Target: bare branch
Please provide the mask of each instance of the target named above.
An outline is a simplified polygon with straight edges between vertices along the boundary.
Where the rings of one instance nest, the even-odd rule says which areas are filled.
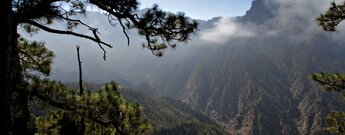
[[[47,103],[55,107],[70,111],[76,111],[77,109],[77,108],[73,106],[69,106],[63,103],[57,102],[59,101],[54,101],[54,100],[46,96],[39,94],[41,93],[37,90],[31,90],[33,91],[29,92],[29,94],[34,96],[43,101],[46,103]]]
[[[98,40],[96,41],[101,41],[97,34],[98,32],[99,34],[98,29],[94,28],[91,28],[93,29],[89,29],[93,32],[95,38]],[[104,49],[100,43],[101,42],[98,42],[99,47],[102,49],[104,54],[103,55],[103,59],[106,60],[106,50]]]
[[[120,19],[119,22],[122,28],[123,32],[125,35],[127,39],[127,43],[129,47],[130,44],[130,39],[126,31],[126,29],[124,25]]]
[[[80,20],[73,19],[66,17],[65,17],[61,15],[57,16],[60,17],[62,19],[66,20],[67,21],[76,22],[82,24],[84,26],[89,28],[90,29],[96,29],[88,25]]]
[[[53,29],[40,24],[34,21],[30,20],[29,19],[26,23],[30,24],[39,28],[45,31],[57,34],[62,34],[71,35],[79,37],[88,39],[93,41],[99,44],[102,44],[110,48],[111,48],[113,47],[109,44],[102,41],[97,37],[92,37],[78,33],[77,33],[70,31],[66,31]]]

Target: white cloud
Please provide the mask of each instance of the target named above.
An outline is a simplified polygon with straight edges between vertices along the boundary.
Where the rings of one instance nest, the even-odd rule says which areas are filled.
[[[247,37],[251,37],[255,35],[255,32],[250,30],[248,27],[235,22],[232,18],[228,17],[222,17],[218,22],[214,23],[214,27],[201,31],[201,35],[200,38],[204,41],[212,43],[222,44],[228,41],[232,38]]]
[[[294,40],[298,40],[295,38],[307,38],[317,33],[323,32],[321,28],[316,24],[315,20],[320,14],[325,12],[329,8],[330,4],[333,0],[314,0],[310,1],[300,0],[262,0],[267,6],[271,11],[274,16],[270,18],[261,24],[255,24],[243,22],[244,21],[239,22],[229,17],[224,17],[215,22],[211,28],[205,29],[201,31],[199,36],[201,40],[208,43],[213,45],[218,44],[225,44],[229,41],[239,41],[236,39],[241,39],[254,37],[268,37],[277,35],[290,33],[289,38],[292,38]],[[345,23],[338,27],[339,30],[345,29]],[[335,2],[339,3],[343,0],[335,0]],[[260,15],[260,12],[256,13]]]

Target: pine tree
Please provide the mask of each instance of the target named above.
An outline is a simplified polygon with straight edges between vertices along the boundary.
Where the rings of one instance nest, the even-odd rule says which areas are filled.
[[[345,2],[342,4],[337,4],[333,2],[330,7],[326,13],[320,15],[316,20],[321,27],[326,31],[332,31],[330,32],[336,31],[336,28],[340,22],[342,22],[345,18]],[[341,74],[337,73],[338,74],[328,73],[317,73],[311,75],[313,80],[317,82],[325,87],[326,91],[331,92],[337,92],[342,93],[343,98],[345,101],[345,74]],[[344,135],[345,133],[345,112],[333,111],[326,117],[327,127],[325,129],[326,132],[335,134]]]
[[[331,92],[337,92],[342,93],[342,96],[345,101],[345,74],[341,74],[337,73],[336,74],[330,73],[316,73],[311,75],[313,80],[324,86],[326,91]],[[336,134],[342,135],[345,134],[345,112],[336,111],[332,111],[326,118],[327,127],[325,129],[326,132]]]
[[[19,38],[18,44],[21,67],[23,67],[23,72],[25,76],[25,83],[28,85],[22,86],[30,96],[29,100],[31,116],[35,117],[29,123],[32,127],[32,133],[45,134],[101,134],[148,134],[152,131],[151,126],[148,122],[143,122],[141,118],[141,110],[139,105],[134,103],[126,102],[123,97],[119,95],[119,85],[113,82],[108,83],[96,92],[87,91],[88,93],[81,92],[76,89],[67,88],[62,83],[45,79],[40,79],[40,75],[48,76],[51,71],[52,60],[54,56],[53,52],[44,47],[44,43],[40,42],[30,42],[22,38]],[[83,132],[79,131],[81,123],[81,118],[87,118],[82,122],[85,126]],[[16,134],[24,134],[26,133],[14,132]]]
[[[342,4],[337,4],[334,2],[332,2],[330,7],[325,13],[320,15],[316,20],[321,27],[326,31],[336,31],[336,28],[340,22],[342,22],[345,18],[345,2]]]
[[[61,83],[53,81],[35,79],[30,88],[35,95],[38,95],[39,103],[35,103],[45,107],[43,110],[46,115],[41,116],[36,118],[34,124],[35,122],[36,133],[43,134],[79,134],[77,129],[79,128],[81,118],[84,117],[86,127],[84,132],[87,134],[133,134],[137,135],[144,134],[150,134],[152,130],[151,126],[148,122],[142,121],[141,114],[141,110],[139,105],[135,103],[126,102],[124,98],[119,93],[119,85],[113,82],[108,83],[96,92],[89,92],[80,96],[77,90],[67,88]]]
[[[93,41],[97,45],[104,51],[104,60],[106,57],[106,53],[103,47],[112,47],[111,45],[101,40],[98,36],[99,31],[74,17],[87,14],[86,8],[89,4],[97,7],[105,13],[108,17],[108,21],[112,24],[118,23],[123,30],[124,34],[127,38],[129,46],[130,40],[125,30],[132,29],[136,29],[139,35],[145,36],[146,42],[142,46],[148,49],[156,56],[162,56],[163,49],[170,47],[175,47],[177,42],[186,41],[191,33],[195,31],[197,27],[197,22],[187,18],[181,12],[177,15],[165,12],[154,6],[141,15],[136,13],[139,4],[137,0],[2,0],[0,3],[0,16],[2,19],[1,29],[0,68],[0,80],[2,80],[0,84],[0,114],[0,134],[4,135],[11,134],[20,134],[14,132],[19,132],[22,134],[28,134],[32,133],[28,125],[31,121],[28,105],[29,96],[27,91],[22,87],[25,83],[25,76],[22,71],[25,70],[20,65],[20,60],[17,36],[17,27],[22,27],[29,33],[37,32],[41,30],[56,34],[60,34],[69,35],[82,38]],[[85,27],[91,31],[92,35],[87,35],[75,32],[74,29],[76,26]],[[66,23],[66,29],[57,29],[48,27],[54,22]],[[17,114],[14,113],[16,110]]]
[[[36,78],[40,75],[50,75],[52,60],[54,56],[53,52],[50,51],[44,47],[44,43],[40,42],[30,42],[20,37],[18,39],[18,44],[19,60],[21,69],[20,74],[23,74],[23,79],[17,87],[20,91],[13,91],[11,98],[14,99],[12,103],[13,113],[13,119],[15,124],[13,134],[33,134],[33,124],[30,117],[28,117],[31,113],[28,106],[21,106],[21,104],[29,104],[29,97],[30,93],[27,90],[32,79]],[[27,128],[29,130],[22,130],[23,127]]]

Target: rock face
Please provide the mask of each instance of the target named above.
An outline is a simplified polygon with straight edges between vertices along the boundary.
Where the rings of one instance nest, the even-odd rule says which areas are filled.
[[[263,0],[253,0],[251,8],[246,12],[245,16],[242,16],[241,19],[246,22],[249,22],[257,24],[261,24],[263,23],[274,16],[274,11],[272,13],[272,10],[275,10],[277,9],[277,5],[275,4],[269,4]]]
[[[345,48],[342,41],[336,41],[329,33],[315,32],[309,32],[302,28],[308,25],[316,25],[306,20],[298,21],[303,23],[291,24],[291,27],[296,29],[286,29],[269,36],[258,35],[253,37],[242,39],[234,39],[222,46],[218,47],[206,47],[195,56],[187,58],[155,75],[156,80],[152,80],[151,86],[159,90],[163,91],[168,95],[191,105],[192,107],[201,111],[219,123],[225,126],[228,131],[232,134],[283,134],[287,135],[294,134],[318,134],[322,133],[322,129],[325,125],[325,116],[332,110],[345,110],[345,108],[338,93],[328,93],[323,91],[321,87],[309,79],[309,74],[317,72],[345,72],[345,68],[343,68],[345,56]],[[237,18],[239,23],[248,22],[258,24],[262,24],[274,16],[275,5],[263,0],[253,1],[253,7],[249,10],[245,16]]]
[[[308,74],[319,71],[331,71],[331,69],[327,69],[328,64],[324,65],[313,60],[320,60],[325,59],[322,57],[313,55],[312,52],[322,53],[316,48],[306,48],[299,46],[288,48],[283,47],[279,45],[273,45],[266,48],[258,48],[254,45],[247,48],[243,45],[225,49],[229,51],[219,54],[224,57],[228,54],[230,59],[224,59],[214,58],[207,64],[192,71],[184,87],[180,93],[179,99],[201,110],[213,118],[227,125],[233,134],[241,133],[248,134],[260,133],[261,134],[313,134],[321,130],[323,116],[327,113],[328,107],[338,103],[330,101],[333,95],[325,93],[308,79]],[[341,58],[325,58],[326,61],[338,60],[341,61]],[[268,48],[274,48],[270,52]],[[265,52],[258,53],[261,50]],[[220,60],[224,62],[215,62]],[[334,63],[329,65],[335,65]]]
[[[171,87],[167,89],[175,89],[178,93],[176,97],[182,101],[189,104],[193,107],[200,110],[215,120],[227,126],[227,129],[233,134],[315,134],[321,132],[325,116],[331,109],[344,109],[344,104],[338,102],[341,98],[336,94],[325,93],[318,85],[313,83],[308,77],[310,73],[322,71],[327,72],[345,72],[342,67],[345,63],[344,47],[339,47],[335,50],[325,45],[319,44],[307,46],[282,44],[283,45],[275,44],[257,46],[255,45],[246,45],[230,46],[220,49],[216,49],[213,53],[199,59],[209,59],[197,64],[194,69],[188,73],[188,77],[184,82],[180,84],[183,88],[179,90],[179,87]],[[171,78],[168,82],[175,82],[175,78]],[[168,76],[171,74],[165,74],[162,76]],[[329,55],[319,55],[321,54],[331,54]],[[179,76],[178,72],[175,76]]]

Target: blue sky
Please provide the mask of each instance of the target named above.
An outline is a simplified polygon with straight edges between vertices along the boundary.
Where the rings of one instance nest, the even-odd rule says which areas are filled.
[[[152,7],[153,4],[156,3],[164,10],[166,11],[170,11],[175,13],[179,11],[186,13],[186,15],[195,19],[203,19],[205,20],[210,19],[214,17],[221,16],[239,16],[244,15],[246,11],[250,8],[252,0],[140,0],[141,4],[140,8]]]

